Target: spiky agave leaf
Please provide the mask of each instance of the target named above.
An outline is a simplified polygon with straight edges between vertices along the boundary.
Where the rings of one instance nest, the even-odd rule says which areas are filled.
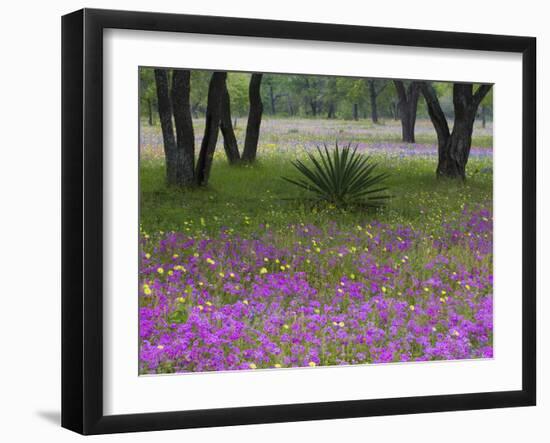
[[[298,159],[292,162],[293,166],[299,171],[302,177],[298,179],[282,177],[288,182],[308,191],[313,192],[319,200],[324,200],[340,207],[359,204],[374,207],[382,206],[389,197],[385,192],[389,189],[381,184],[389,177],[387,173],[374,173],[377,165],[370,156],[364,155],[358,152],[357,147],[352,148],[350,144],[341,149],[336,142],[335,148],[331,151],[326,144],[322,148],[317,145],[317,156],[310,152],[306,153],[311,163],[310,167]]]

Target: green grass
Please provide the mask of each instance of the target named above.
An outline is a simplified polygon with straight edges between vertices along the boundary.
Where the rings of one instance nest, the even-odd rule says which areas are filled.
[[[492,200],[492,173],[479,171],[492,166],[491,159],[471,159],[467,167],[468,177],[466,183],[435,179],[435,158],[418,157],[400,158],[381,155],[375,157],[379,164],[380,171],[387,171],[390,175],[387,184],[393,197],[384,209],[376,211],[357,210],[345,212],[328,206],[320,207],[307,203],[307,193],[284,181],[281,176],[295,177],[297,173],[290,161],[291,155],[274,152],[267,155],[262,155],[256,165],[248,166],[229,166],[221,152],[216,157],[208,187],[194,190],[182,190],[168,189],[164,183],[164,162],[159,159],[142,160],[140,167],[140,219],[143,230],[148,233],[173,230],[194,233],[215,234],[224,226],[244,234],[252,234],[263,224],[283,234],[289,224],[303,223],[324,226],[334,221],[342,228],[355,226],[361,223],[375,221],[419,227],[437,232],[443,220],[451,218],[467,204],[489,204]]]

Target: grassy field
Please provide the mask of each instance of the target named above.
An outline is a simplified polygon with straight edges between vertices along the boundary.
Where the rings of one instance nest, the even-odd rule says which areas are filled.
[[[309,223],[321,225],[333,220],[344,226],[371,220],[377,220],[395,224],[400,223],[437,229],[445,217],[451,218],[467,204],[486,203],[492,201],[492,153],[490,147],[477,148],[476,143],[493,143],[489,131],[478,128],[473,140],[474,152],[468,166],[468,179],[466,183],[436,180],[435,134],[426,127],[427,122],[419,122],[420,132],[431,143],[426,145],[409,145],[384,141],[380,143],[369,138],[375,132],[377,138],[394,140],[399,137],[399,126],[393,120],[380,127],[373,128],[371,123],[297,120],[275,120],[264,122],[258,162],[253,166],[229,166],[225,158],[222,146],[218,146],[210,182],[207,188],[190,192],[167,189],[164,183],[164,163],[161,151],[159,127],[147,128],[149,145],[144,142],[140,173],[141,222],[144,230],[150,232],[176,230],[218,232],[221,226],[232,227],[242,232],[250,232],[260,224],[268,224],[277,229],[285,229],[288,224]],[[387,184],[393,197],[386,208],[377,212],[345,212],[327,207],[314,210],[304,201],[305,194],[280,178],[296,176],[296,172],[289,160],[304,157],[305,149],[324,142],[334,143],[336,133],[340,142],[362,143],[364,151],[371,154],[379,164],[379,169],[390,174]]]
[[[140,372],[147,373],[270,368],[401,361],[492,357],[492,128],[476,128],[466,183],[435,179],[436,158],[435,135],[428,122],[420,121],[416,145],[399,143],[399,125],[393,121],[377,126],[362,122],[279,119],[263,121],[258,163],[251,166],[228,166],[221,143],[217,150],[208,188],[184,191],[166,189],[159,127],[143,126],[141,141],[140,186],[140,212],[142,247],[140,275]],[[345,211],[329,206],[313,206],[307,202],[307,195],[280,177],[297,175],[289,160],[305,157],[305,151],[322,142],[333,144],[336,139],[341,143],[352,142],[379,162],[379,169],[391,175],[387,181],[392,197],[385,208],[375,211],[357,210]],[[242,121],[237,133],[242,147]],[[202,133],[197,121],[196,134]]]

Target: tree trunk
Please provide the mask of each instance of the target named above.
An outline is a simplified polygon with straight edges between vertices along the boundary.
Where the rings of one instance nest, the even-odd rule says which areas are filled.
[[[458,125],[456,121],[450,136],[447,140],[439,158],[438,166],[436,172],[439,177],[458,178],[465,180],[466,176],[466,165],[468,160],[471,144],[471,137],[473,126],[473,118],[466,121],[460,121]]]
[[[153,118],[152,103],[150,98],[147,99],[148,118],[148,122],[149,126],[152,126],[153,124]]]
[[[328,106],[327,117],[327,119],[333,119],[335,116],[335,106],[333,102],[330,102]]]
[[[272,115],[275,115],[276,111],[276,105],[275,101],[276,101],[273,90],[273,87],[270,83],[269,88],[270,95],[271,111]]]
[[[421,89],[427,104],[429,114],[437,134],[438,142],[438,164],[436,172],[438,177],[466,179],[466,168],[471,147],[471,140],[475,118],[478,106],[490,89],[492,85],[481,85],[473,95],[473,87],[472,83],[454,83],[453,88],[453,99],[455,118],[452,132],[449,131],[449,127],[432,85],[422,82]]]
[[[220,126],[224,141],[224,148],[229,164],[237,164],[240,160],[240,154],[238,148],[238,144],[235,135],[231,119],[230,100],[229,92],[228,92],[226,84],[224,82],[224,88],[221,108],[222,106]]]
[[[310,100],[310,107],[312,112],[312,116],[315,117],[316,117],[317,113],[317,108],[316,104],[314,100]]]
[[[290,94],[287,95],[287,99],[288,111],[290,116],[294,116],[295,114],[295,112],[290,95]]]
[[[416,120],[418,97],[419,99],[419,86],[418,82],[411,82],[406,89],[403,81],[398,80],[394,80],[394,83],[397,93],[399,99],[397,107],[398,107],[402,126],[402,141],[408,143],[415,143],[415,132],[414,132]]]
[[[486,128],[486,108],[483,104],[481,107],[481,114],[482,124],[482,128]]]
[[[176,160],[177,164],[176,181],[176,185],[185,187],[195,185],[194,168],[195,155],[194,152],[194,134],[193,125],[190,107],[190,71],[186,70],[174,70],[172,76],[172,89],[171,93],[172,107],[176,132]]]
[[[371,109],[371,118],[373,123],[377,124],[378,122],[377,101],[377,95],[374,80],[370,80],[368,81],[369,89],[369,93]]]
[[[358,105],[359,104],[355,103],[353,105],[353,118],[356,122],[359,118]]]
[[[213,72],[209,85],[205,123],[205,129],[196,170],[197,183],[202,186],[207,185],[209,178],[218,136],[221,116],[223,95],[225,82],[227,76],[227,72]]]
[[[254,73],[251,77],[249,88],[249,101],[250,105],[243,152],[242,160],[248,162],[254,162],[256,158],[263,107],[260,91],[261,82],[262,78],[262,74]]]
[[[163,139],[163,146],[165,155],[166,181],[169,186],[177,185],[177,176],[178,164],[177,166],[176,143],[172,121],[172,108],[170,100],[168,84],[168,72],[164,69],[155,69],[154,71],[157,95],[159,116],[160,120]]]

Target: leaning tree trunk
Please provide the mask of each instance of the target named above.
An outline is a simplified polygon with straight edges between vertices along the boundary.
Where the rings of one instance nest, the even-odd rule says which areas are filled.
[[[415,143],[415,128],[417,109],[417,105],[420,91],[418,82],[411,82],[406,89],[403,81],[398,80],[394,80],[394,84],[396,89],[399,100],[397,105],[402,126],[402,141],[408,143]]]
[[[235,135],[231,119],[230,98],[225,81],[224,84],[224,89],[222,99],[220,128],[223,136],[224,148],[229,164],[237,164],[240,160],[240,154],[238,148],[238,144]]]
[[[176,130],[176,141],[177,147],[176,154],[176,160],[178,167],[176,178],[178,186],[192,186],[195,184],[194,167],[195,158],[194,149],[194,144],[195,140],[190,105],[190,71],[186,70],[174,70],[172,78],[172,93],[171,93],[173,113]]]
[[[455,118],[452,132],[450,132],[445,116],[432,86],[424,82],[420,87],[426,100],[429,114],[437,134],[438,142],[438,164],[436,172],[438,177],[457,178],[464,180],[466,176],[466,167],[470,152],[474,121],[478,106],[490,89],[492,85],[481,85],[473,94],[473,85],[469,83],[454,83],[453,88],[453,99]]]
[[[165,155],[166,177],[167,185],[174,186],[178,184],[178,169],[176,140],[174,134],[172,122],[172,108],[170,100],[168,84],[168,72],[164,69],[154,69],[158,105],[158,109],[163,139],[163,146]]]
[[[218,136],[221,116],[224,88],[227,72],[213,72],[209,86],[207,104],[205,123],[205,129],[198,161],[196,169],[196,175],[197,183],[202,186],[207,185],[209,178]]]
[[[251,77],[249,88],[249,101],[250,105],[244,146],[242,160],[248,162],[254,162],[256,158],[263,107],[260,92],[262,74],[254,73]]]

